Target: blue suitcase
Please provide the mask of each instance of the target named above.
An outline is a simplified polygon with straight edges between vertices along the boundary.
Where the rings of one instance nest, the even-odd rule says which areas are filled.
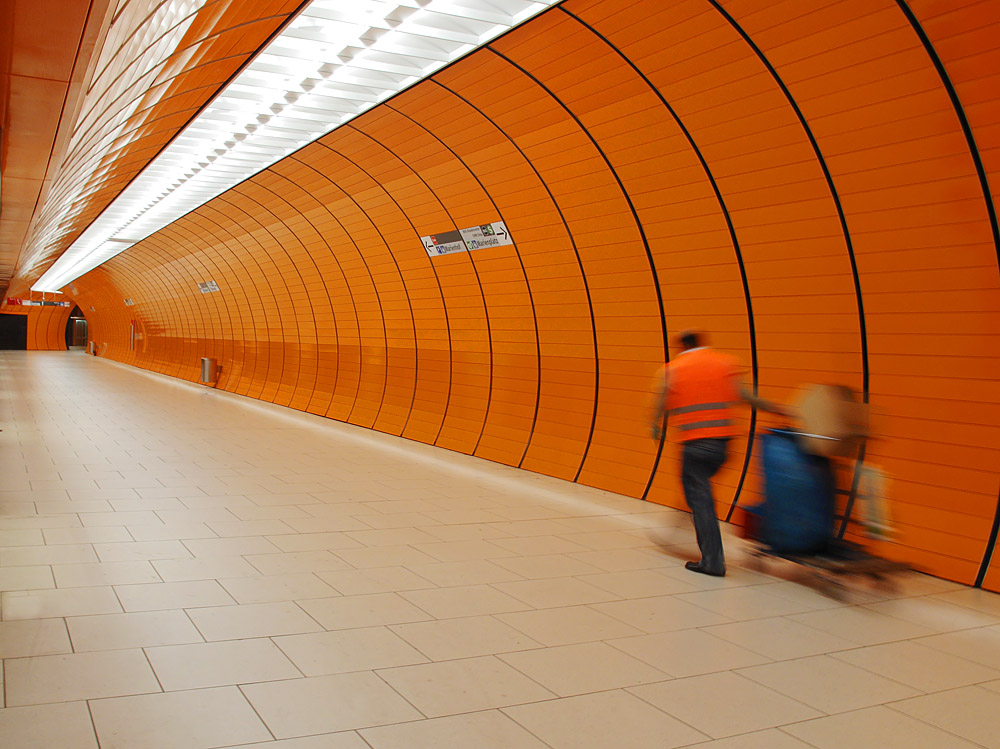
[[[800,447],[795,432],[779,430],[770,430],[762,436],[762,451],[765,503],[758,510],[761,514],[761,540],[775,552],[789,554],[812,554],[824,551],[832,540],[834,527],[835,495],[834,477],[830,461],[826,458],[805,453]]]

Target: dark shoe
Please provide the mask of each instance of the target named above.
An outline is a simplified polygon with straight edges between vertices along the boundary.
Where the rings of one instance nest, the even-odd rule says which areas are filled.
[[[720,577],[725,577],[725,569],[718,571],[712,570],[706,567],[700,562],[689,561],[685,564],[685,568],[692,571],[711,576]]]

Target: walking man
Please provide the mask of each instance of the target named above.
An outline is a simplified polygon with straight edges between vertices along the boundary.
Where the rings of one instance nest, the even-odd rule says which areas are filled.
[[[679,429],[679,440],[683,443],[681,479],[686,502],[692,511],[698,544],[702,557],[699,562],[686,562],[686,568],[695,572],[720,577],[727,573],[719,523],[716,515],[711,479],[726,461],[729,440],[737,434],[735,423],[737,403],[744,401],[761,410],[784,414],[784,409],[752,395],[742,383],[741,367],[737,359],[704,345],[701,333],[686,330],[678,337],[682,350],[675,360],[665,365],[658,376],[651,425],[654,440],[661,439],[665,413],[670,415],[671,423]]]

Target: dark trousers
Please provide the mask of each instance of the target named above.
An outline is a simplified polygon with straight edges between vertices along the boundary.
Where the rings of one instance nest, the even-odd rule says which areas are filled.
[[[725,572],[725,560],[719,524],[715,511],[714,499],[710,480],[726,461],[728,439],[698,439],[685,442],[682,455],[682,483],[686,501],[692,512],[698,543],[702,556],[701,564],[707,569],[716,572]]]

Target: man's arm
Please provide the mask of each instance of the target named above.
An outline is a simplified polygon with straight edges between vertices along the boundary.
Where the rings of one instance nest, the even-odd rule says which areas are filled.
[[[790,416],[791,412],[783,406],[776,404],[754,395],[741,378],[738,384],[738,389],[741,399],[755,409],[772,413],[784,416]]]
[[[658,371],[654,384],[650,414],[650,432],[651,436],[654,440],[658,440],[662,437],[663,431],[664,406],[669,384],[669,369],[665,366]]]

